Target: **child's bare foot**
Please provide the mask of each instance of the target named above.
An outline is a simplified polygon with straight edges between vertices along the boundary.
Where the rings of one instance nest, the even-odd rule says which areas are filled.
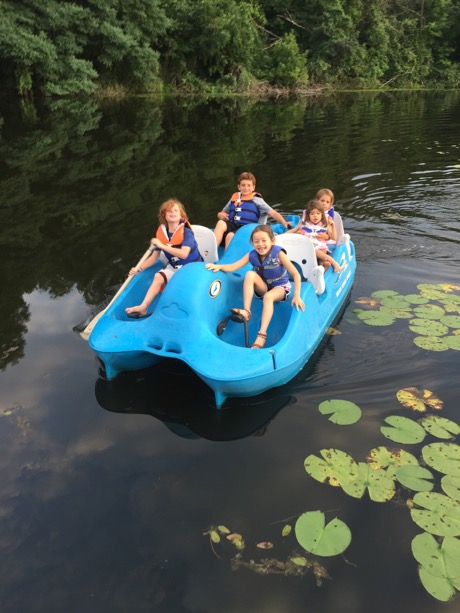
[[[126,308],[126,312],[129,317],[140,318],[145,317],[147,314],[147,308],[145,308],[141,305],[137,305],[139,306],[130,307]]]
[[[341,271],[342,269],[342,267],[336,262],[334,262],[333,265],[334,272],[337,273]]]

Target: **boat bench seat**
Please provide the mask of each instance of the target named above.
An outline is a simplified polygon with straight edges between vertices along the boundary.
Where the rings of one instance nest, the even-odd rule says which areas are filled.
[[[347,248],[348,253],[350,256],[350,235],[347,233],[345,233],[342,219],[339,213],[334,210],[334,222],[337,234],[336,243],[338,245],[344,244]]]
[[[317,294],[321,294],[325,291],[324,272],[324,268],[318,264],[314,247],[312,241],[304,235],[291,233],[277,234],[275,241],[277,245],[281,246],[286,252],[289,258],[294,264],[301,274],[302,278],[311,282],[314,287]]]

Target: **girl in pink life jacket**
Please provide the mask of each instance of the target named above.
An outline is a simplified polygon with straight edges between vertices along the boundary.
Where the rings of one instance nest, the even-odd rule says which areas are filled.
[[[332,237],[335,241],[335,227],[333,237],[329,233],[329,227],[327,223],[326,216],[322,206],[320,202],[316,200],[311,200],[308,204],[302,216],[301,220],[297,226],[288,232],[298,233],[306,235],[313,242],[318,262],[324,266],[326,270],[332,265],[335,272],[339,272],[341,267],[329,254],[327,243]]]
[[[266,341],[268,327],[273,315],[275,302],[287,300],[291,290],[291,284],[289,280],[288,273],[292,276],[294,283],[294,293],[291,304],[304,312],[305,306],[300,296],[301,278],[299,273],[288,257],[284,249],[275,244],[275,236],[269,225],[258,225],[251,234],[251,242],[254,249],[239,260],[231,264],[206,264],[206,268],[214,272],[233,272],[249,263],[253,264],[253,270],[246,272],[243,287],[243,309],[235,308],[231,310],[248,321],[251,316],[251,306],[254,292],[258,298],[263,298],[263,307],[260,328],[254,343],[251,348],[264,348]]]
[[[133,275],[154,265],[163,251],[169,262],[162,270],[156,273],[150,286],[141,304],[125,309],[129,317],[138,318],[146,317],[148,308],[156,296],[179,268],[191,262],[202,261],[200,253],[183,204],[177,199],[169,199],[160,206],[158,217],[160,224],[155,237],[151,240],[151,244],[154,248],[152,255],[147,258],[141,268],[132,267],[128,274]]]
[[[249,172],[242,172],[238,178],[238,191],[233,194],[223,210],[218,213],[218,221],[214,230],[216,240],[218,247],[224,239],[226,249],[233,237],[235,232],[244,225],[251,223],[265,224],[268,215],[280,223],[287,229],[291,225],[284,219],[280,213],[273,209],[265,202],[260,193],[255,191],[256,180],[254,175]]]

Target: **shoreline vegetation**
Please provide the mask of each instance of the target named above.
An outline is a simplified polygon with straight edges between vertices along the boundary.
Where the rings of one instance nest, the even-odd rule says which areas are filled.
[[[460,83],[460,4],[455,0],[317,0],[121,0],[39,0],[0,0],[2,19],[0,26],[0,75],[4,96],[13,96],[24,105],[47,104],[51,100],[95,95],[99,98],[121,98],[135,95],[174,96],[202,95],[208,97],[231,96],[257,96],[318,95],[325,92],[375,90],[457,89]]]

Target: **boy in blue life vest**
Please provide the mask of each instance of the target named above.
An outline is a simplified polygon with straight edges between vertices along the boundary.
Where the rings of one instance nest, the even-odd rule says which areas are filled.
[[[280,223],[286,228],[292,227],[283,217],[280,213],[270,207],[264,200],[260,193],[255,191],[256,180],[254,175],[249,172],[242,172],[238,178],[238,191],[233,194],[223,210],[218,213],[218,221],[214,230],[216,241],[218,246],[223,242],[226,250],[235,233],[242,226],[250,223],[265,224],[268,215]]]

